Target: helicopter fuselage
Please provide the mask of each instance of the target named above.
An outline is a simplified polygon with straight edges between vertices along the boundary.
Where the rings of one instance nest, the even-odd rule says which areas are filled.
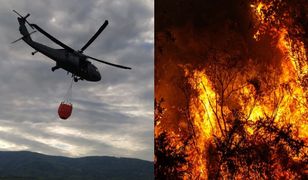
[[[94,66],[90,61],[86,60],[86,56],[80,53],[76,52],[69,52],[68,50],[64,49],[55,49],[34,41],[31,38],[27,29],[25,25],[25,21],[21,18],[18,18],[19,23],[20,25],[19,29],[20,33],[25,37],[22,38],[26,43],[37,51],[43,54],[56,62],[56,66],[52,68],[53,71],[59,68],[61,68],[71,73],[75,76],[79,77],[79,79],[83,80],[92,81],[96,82],[101,80],[101,76],[96,66]],[[33,55],[37,52],[33,52],[32,55]]]

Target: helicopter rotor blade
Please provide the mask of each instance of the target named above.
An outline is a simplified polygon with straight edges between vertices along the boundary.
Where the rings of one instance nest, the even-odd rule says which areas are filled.
[[[12,11],[22,18],[24,17],[15,10],[12,10]]]
[[[31,15],[29,14],[28,14],[24,17],[15,10],[12,11],[15,13],[23,19],[24,19],[27,24],[33,29],[34,29],[32,26],[26,19],[27,18]]]
[[[41,28],[37,25],[35,24],[31,24],[32,26],[48,38],[60,46],[69,51],[73,53],[73,52],[77,52],[75,50],[68,46],[63,43],[48,33]]]
[[[10,43],[12,44],[17,42],[23,38],[29,36],[34,33],[38,31],[34,31],[30,33],[29,34],[18,39]]]
[[[106,27],[108,25],[108,21],[106,19],[104,23],[99,29],[92,37],[92,38],[78,51],[82,53],[91,43],[95,40]]]
[[[132,68],[128,67],[116,64],[111,63],[101,60],[88,56],[86,56],[86,57],[99,62],[109,65],[120,68],[125,69],[130,69]]]

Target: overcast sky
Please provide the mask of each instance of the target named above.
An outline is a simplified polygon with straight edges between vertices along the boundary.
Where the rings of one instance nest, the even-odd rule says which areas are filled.
[[[13,0],[0,0],[0,141],[0,150],[5,151],[28,150],[53,155],[61,155],[74,157],[98,155],[104,156],[131,157],[153,161],[153,90],[154,82],[153,78],[154,58],[154,0],[148,0],[45,0],[25,0],[21,1]],[[67,121],[59,119],[57,112],[58,106],[63,99],[71,81],[70,75],[61,69],[52,72],[51,68],[56,63],[38,52],[35,56],[30,55],[34,50],[22,41],[12,44],[11,42],[21,37],[18,28],[17,16],[12,12],[13,8],[23,15],[31,14],[27,20],[36,24],[66,44],[77,50],[81,48],[107,19],[110,23],[100,36],[85,50],[85,54],[114,63],[132,67],[132,70],[119,69],[99,63],[93,62],[101,72],[102,78],[101,82],[89,82],[81,81],[73,84],[72,102],[74,107],[72,115]],[[55,48],[60,48],[38,32],[32,35],[32,39]]]

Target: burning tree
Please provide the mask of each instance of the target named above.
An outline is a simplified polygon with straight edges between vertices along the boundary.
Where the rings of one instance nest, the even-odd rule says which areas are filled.
[[[178,179],[182,177],[183,177],[184,170],[182,169],[181,171],[181,164],[185,163],[186,162],[185,157],[186,157],[184,152],[181,146],[184,146],[182,145],[173,146],[170,144],[174,144],[174,141],[178,141],[181,142],[178,138],[174,133],[171,134],[166,131],[161,132],[161,129],[156,128],[155,131],[155,161],[157,165],[155,167],[155,177],[158,179],[164,179],[167,177],[170,179]],[[163,116],[165,109],[162,107],[163,99],[161,99],[158,101],[155,100],[154,106],[155,104],[155,116],[154,123],[156,127],[158,127],[160,123],[160,121]]]
[[[206,164],[207,174],[206,178],[213,179],[218,179],[222,177],[233,179],[238,177],[245,178],[253,177],[257,179],[264,178],[275,178],[289,177],[286,179],[296,179],[307,176],[307,147],[303,139],[298,138],[300,128],[296,127],[290,120],[286,119],[288,111],[298,99],[292,99],[289,86],[285,84],[281,84],[275,85],[267,79],[262,81],[255,77],[251,78],[247,75],[240,77],[229,66],[226,71],[211,64],[209,75],[203,74],[205,72],[189,73],[186,74],[192,74],[191,81],[196,90],[196,97],[192,99],[191,111],[195,112],[194,123],[195,131],[202,134],[197,137],[199,142],[203,142],[207,144],[199,147],[199,151],[207,155],[202,164]],[[271,89],[262,87],[266,80],[271,84]],[[219,64],[218,67],[224,67],[224,65]],[[209,138],[204,140],[204,136]],[[201,168],[200,164],[196,167]],[[194,156],[198,156],[197,152]]]
[[[209,27],[195,29],[188,25],[183,28],[169,28],[167,32],[159,33],[156,37],[157,45],[156,49],[161,49],[156,55],[156,97],[166,99],[166,103],[155,103],[155,154],[156,158],[155,171],[157,179],[277,179],[308,179],[308,173],[308,118],[308,84],[307,75],[308,71],[307,52],[307,19],[308,5],[303,1],[284,1],[278,0],[264,1],[254,1],[246,5],[241,1],[236,1],[234,8],[242,6],[247,8],[249,23],[246,23],[249,29],[244,35],[237,32],[242,29],[238,22],[229,19],[223,20],[219,26],[210,28],[220,28],[224,34],[224,41],[219,41],[220,37],[216,37],[211,41],[216,32],[208,31]],[[176,64],[176,67],[171,67],[168,73],[163,72],[160,62],[165,65]],[[206,41],[197,43],[193,41],[196,31],[199,39],[202,35]],[[181,36],[184,32],[189,33],[193,42]],[[177,58],[182,59],[176,63],[171,62]],[[175,49],[176,53],[171,52]]]

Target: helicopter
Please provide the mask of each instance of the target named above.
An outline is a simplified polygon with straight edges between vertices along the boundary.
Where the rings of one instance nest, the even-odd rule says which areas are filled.
[[[88,47],[100,34],[104,30],[108,24],[108,19],[103,24],[98,30],[90,39],[81,49],[76,51],[51,35],[37,25],[29,23],[27,19],[30,15],[29,13],[24,17],[14,10],[12,11],[18,15],[17,19],[19,23],[19,32],[24,36],[11,43],[14,43],[22,39],[26,43],[34,49],[36,50],[30,54],[35,55],[38,51],[56,62],[55,66],[50,69],[54,71],[61,68],[67,71],[67,73],[71,73],[74,80],[76,82],[79,80],[85,80],[89,81],[96,82],[101,80],[101,76],[99,71],[97,67],[92,64],[89,59],[112,66],[119,68],[126,69],[130,69],[132,68],[112,63],[105,61],[83,54],[83,53]],[[64,49],[55,49],[39,43],[32,40],[31,35],[37,30],[55,43],[62,47]],[[32,29],[37,29],[30,34],[26,26],[26,22]]]

